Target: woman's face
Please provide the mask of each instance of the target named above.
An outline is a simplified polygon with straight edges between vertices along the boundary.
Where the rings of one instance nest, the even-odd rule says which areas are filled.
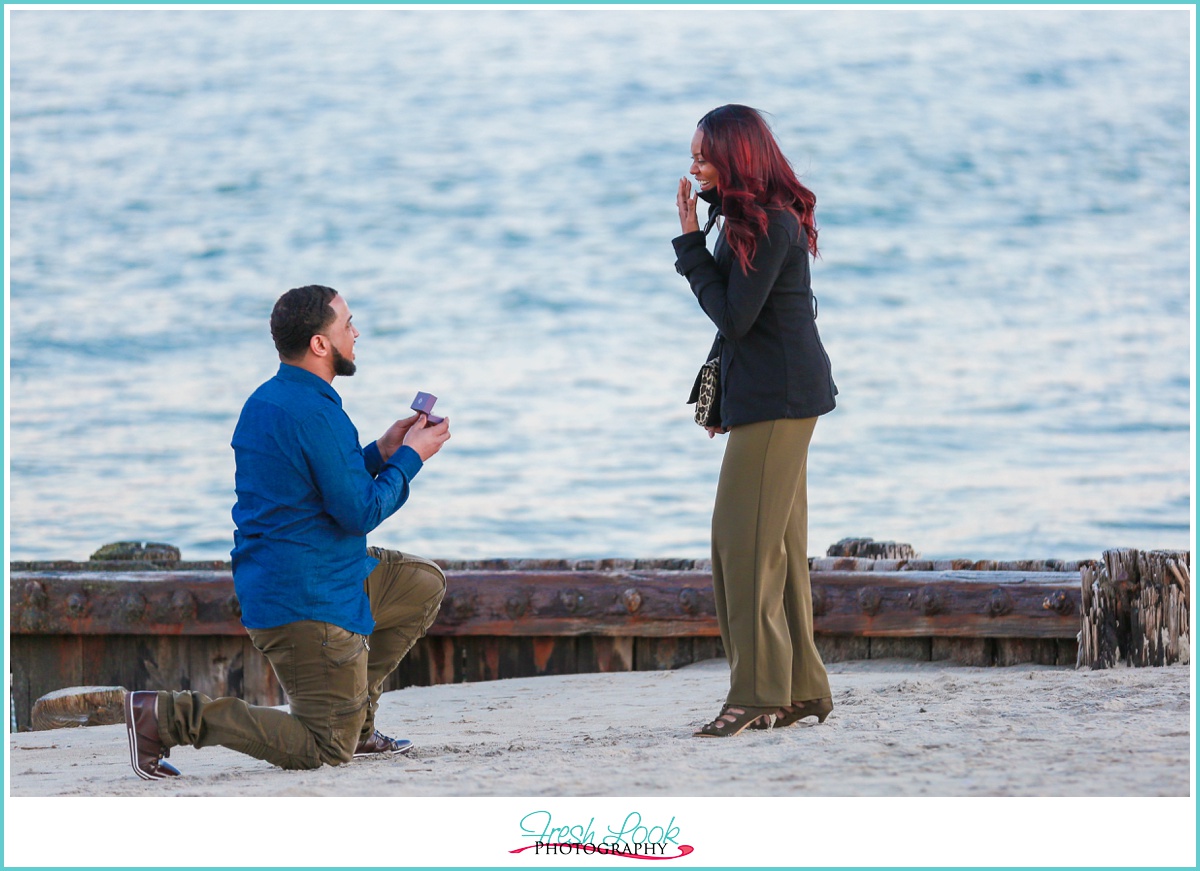
[[[716,169],[705,159],[703,152],[703,132],[698,127],[691,141],[692,162],[689,172],[699,184],[701,191],[718,189],[718,181]]]

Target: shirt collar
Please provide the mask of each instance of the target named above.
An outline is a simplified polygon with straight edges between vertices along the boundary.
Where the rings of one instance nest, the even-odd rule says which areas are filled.
[[[341,407],[342,403],[340,396],[330,383],[305,369],[281,362],[276,378],[306,385],[314,389],[319,393],[329,398]]]

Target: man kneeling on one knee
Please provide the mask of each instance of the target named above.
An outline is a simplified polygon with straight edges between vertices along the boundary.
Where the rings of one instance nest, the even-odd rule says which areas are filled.
[[[436,617],[445,589],[445,574],[431,560],[366,546],[366,536],[406,502],[413,478],[450,436],[448,419],[432,426],[423,413],[394,422],[378,440],[363,448],[332,384],[334,378],[355,373],[354,346],[358,333],[345,300],[331,288],[316,285],[291,289],[276,302],[269,326],[282,363],[276,375],[257,389],[245,403],[232,440],[236,463],[235,545],[232,554],[233,577],[244,624],[255,647],[266,656],[289,700],[290,713],[232,698],[211,699],[197,692],[132,692],[126,696],[125,713],[133,769],[144,780],[179,774],[164,758],[175,745],[225,746],[291,770],[346,763],[355,757],[408,751],[411,741],[389,738],[376,729],[375,718],[383,683]]]

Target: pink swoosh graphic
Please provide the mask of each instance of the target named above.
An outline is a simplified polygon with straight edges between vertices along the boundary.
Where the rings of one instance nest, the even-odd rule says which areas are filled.
[[[679,845],[679,855],[669,856],[665,855],[659,856],[645,855],[637,853],[630,853],[611,849],[597,844],[592,855],[608,855],[647,860],[666,860],[682,858],[692,853],[694,848],[688,845]],[[561,844],[547,844],[533,845],[509,851],[514,854],[538,847],[564,847],[571,848],[581,846],[576,844],[559,843]],[[581,855],[590,855],[581,849],[577,853]]]

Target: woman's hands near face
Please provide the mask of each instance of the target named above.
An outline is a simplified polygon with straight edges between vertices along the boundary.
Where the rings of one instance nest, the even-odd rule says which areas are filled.
[[[693,193],[691,183],[685,178],[680,178],[677,194],[677,205],[681,227],[683,233],[696,232],[700,230],[697,215],[697,196]]]

